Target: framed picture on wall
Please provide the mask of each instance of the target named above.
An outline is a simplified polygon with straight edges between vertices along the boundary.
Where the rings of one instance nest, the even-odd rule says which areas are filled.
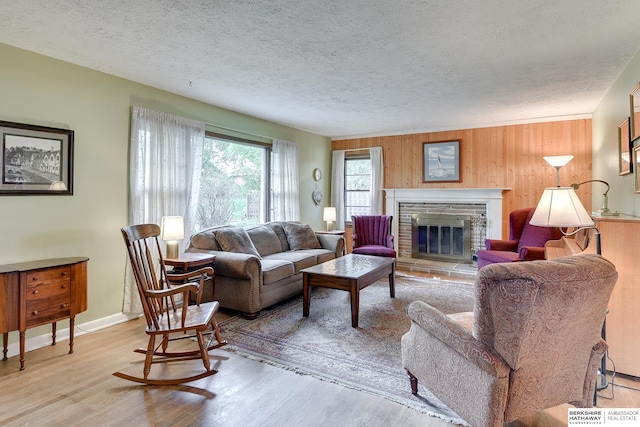
[[[626,118],[618,127],[619,157],[619,175],[626,175],[633,172],[633,165],[631,157],[633,147],[630,128],[630,118]]]
[[[640,159],[640,146],[636,146],[633,150],[633,162],[635,166],[635,186],[634,184],[635,193],[640,193],[640,174],[638,170],[638,166],[639,166],[638,162]]]
[[[629,96],[630,100],[630,129],[631,135],[630,139],[634,140],[640,136],[640,82],[632,91]]]
[[[439,142],[427,142],[423,144],[423,182],[461,182],[460,161],[460,141],[443,141]]]
[[[0,152],[0,157],[2,168],[0,175],[0,195],[73,195],[73,153],[74,131],[71,130],[0,121],[0,134],[2,146]]]

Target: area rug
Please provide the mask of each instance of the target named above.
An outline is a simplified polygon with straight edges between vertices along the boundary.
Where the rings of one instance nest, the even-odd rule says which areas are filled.
[[[360,291],[359,328],[351,328],[349,292],[323,288],[312,288],[309,318],[302,318],[302,298],[298,297],[263,311],[256,320],[247,320],[239,315],[220,322],[221,332],[230,345],[224,348],[248,357],[286,369],[378,395],[416,410],[457,424],[466,425],[457,415],[440,402],[421,385],[418,396],[412,396],[407,375],[401,364],[400,339],[410,326],[410,321],[406,313],[407,306],[413,301],[422,300],[436,307],[446,314],[473,310],[473,283],[415,277],[397,272],[396,281],[396,298],[390,299],[388,280],[381,280]]]

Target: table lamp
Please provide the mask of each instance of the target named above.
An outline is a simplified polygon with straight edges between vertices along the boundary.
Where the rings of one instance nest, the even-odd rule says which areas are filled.
[[[178,258],[178,240],[182,240],[184,237],[184,221],[182,216],[163,216],[161,222],[161,239],[166,241],[166,258]]]
[[[327,222],[327,231],[332,231],[333,226],[333,222],[337,220],[337,215],[336,208],[334,207],[325,207],[324,209],[323,216],[323,220]]]
[[[611,211],[608,207],[608,193],[610,189],[610,185],[606,181],[600,180],[589,180],[576,184],[571,184],[571,187],[577,190],[581,185],[588,183],[596,182],[605,184],[608,187],[602,195],[602,207],[597,211],[592,212],[592,215],[601,216],[619,216],[618,212]]]

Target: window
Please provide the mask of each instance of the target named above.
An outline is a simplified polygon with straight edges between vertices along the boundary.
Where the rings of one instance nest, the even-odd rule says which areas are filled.
[[[371,198],[370,194],[371,184],[371,161],[369,155],[359,156],[350,156],[345,158],[345,221],[350,224],[352,215],[368,215],[371,211]]]
[[[207,132],[204,140],[202,172],[199,191],[200,192],[194,232],[210,227],[228,224],[243,226],[266,222],[268,217],[268,198],[270,158],[271,150],[269,145]]]

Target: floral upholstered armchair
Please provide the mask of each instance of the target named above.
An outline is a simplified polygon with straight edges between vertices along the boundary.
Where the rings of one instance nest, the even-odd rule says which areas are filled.
[[[528,414],[568,402],[578,407],[590,407],[593,401],[599,363],[607,347],[600,335],[610,295],[617,279],[614,265],[599,255],[587,254],[540,261],[492,264],[480,269],[475,283],[474,312],[445,315],[424,302],[417,301],[409,304],[408,313],[411,320],[411,330],[402,337],[401,349],[403,366],[409,374],[412,392],[417,395],[419,382],[472,426],[498,426]]]

